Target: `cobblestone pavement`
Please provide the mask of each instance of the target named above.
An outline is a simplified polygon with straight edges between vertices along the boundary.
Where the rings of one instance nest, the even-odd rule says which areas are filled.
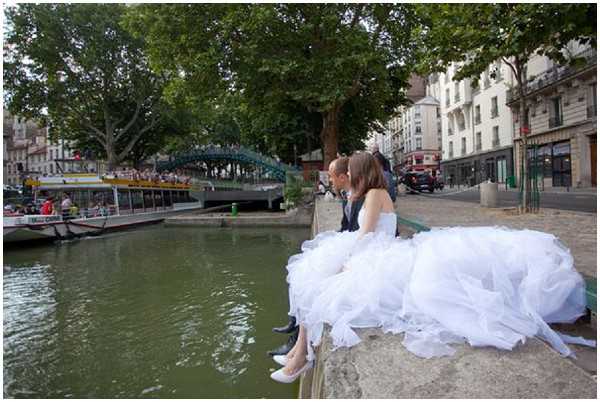
[[[543,231],[556,235],[571,251],[574,257],[576,269],[581,273],[588,276],[597,277],[597,240],[596,213],[589,213],[549,209],[541,209],[539,213],[519,215],[512,209],[490,209],[481,207],[477,204],[459,201],[424,197],[416,195],[401,195],[396,202],[396,210],[401,217],[429,226],[476,226],[497,225],[517,229],[527,229]]]

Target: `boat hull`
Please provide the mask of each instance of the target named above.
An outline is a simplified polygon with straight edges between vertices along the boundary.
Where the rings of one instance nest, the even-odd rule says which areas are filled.
[[[30,224],[22,224],[16,223],[12,225],[5,220],[5,224],[3,230],[3,244],[45,240],[66,239],[91,235],[95,235],[109,231],[125,230],[136,226],[163,222],[165,218],[185,212],[203,209],[200,203],[190,203],[184,207],[159,211],[144,212],[132,214],[116,215],[104,217],[99,217],[76,219],[65,221],[36,223]]]

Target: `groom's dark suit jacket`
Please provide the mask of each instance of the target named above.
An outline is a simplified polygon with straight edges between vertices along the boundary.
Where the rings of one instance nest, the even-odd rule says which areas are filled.
[[[341,223],[341,227],[340,231],[357,231],[359,228],[358,219],[358,215],[361,208],[364,202],[364,197],[351,203],[351,208],[349,217],[343,212],[343,217]],[[348,201],[345,198],[342,203],[342,206],[344,212]]]

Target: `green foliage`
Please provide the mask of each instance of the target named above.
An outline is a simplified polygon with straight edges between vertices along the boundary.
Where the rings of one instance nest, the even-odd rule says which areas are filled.
[[[286,183],[284,187],[284,197],[286,204],[291,205],[297,205],[302,198],[302,194],[303,180],[295,175],[287,173],[286,178]]]
[[[289,155],[294,144],[306,143],[314,139],[317,126],[314,114],[321,120],[319,136],[327,159],[334,155],[340,142],[352,147],[359,143],[375,120],[385,122],[393,109],[404,101],[404,90],[414,62],[416,15],[411,4],[226,4],[154,4],[129,7],[128,27],[147,41],[152,66],[170,77],[169,90],[173,98],[184,99],[203,114],[210,113],[213,104],[227,94],[234,93],[243,107],[239,115],[250,119],[242,129],[242,135],[263,147],[270,146]],[[345,108],[352,101],[351,111]]]
[[[107,158],[110,167],[124,160],[139,158],[139,148],[142,144],[158,149],[166,135],[174,133],[172,119],[162,119],[170,110],[161,99],[165,78],[152,72],[143,50],[143,40],[133,36],[120,25],[126,6],[115,4],[22,4],[6,9],[8,28],[4,53],[4,70],[5,100],[11,113],[39,120],[48,126],[53,137],[76,141],[78,148],[90,150],[98,156]]]
[[[516,67],[523,64],[534,54],[545,55],[560,63],[567,63],[563,52],[569,42],[575,40],[596,46],[596,4],[568,4],[554,3],[550,4],[506,3],[491,3],[487,4],[430,4],[418,6],[418,11],[424,24],[425,42],[422,48],[422,62],[420,66],[422,72],[443,71],[453,62],[459,63],[459,69],[452,74],[455,82],[469,77],[477,80],[490,64],[502,59],[516,74]]]

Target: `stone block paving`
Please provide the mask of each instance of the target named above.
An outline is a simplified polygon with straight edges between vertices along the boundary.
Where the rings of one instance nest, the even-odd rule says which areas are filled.
[[[500,208],[494,209],[481,207],[477,204],[410,194],[398,196],[396,203],[396,211],[401,217],[412,220],[430,227],[449,226],[502,226],[515,229],[526,229],[537,230],[553,234],[559,238],[570,250],[574,258],[576,269],[584,275],[597,278],[597,233],[596,214],[552,209],[541,209],[539,213],[518,215],[514,209],[506,209]]]

